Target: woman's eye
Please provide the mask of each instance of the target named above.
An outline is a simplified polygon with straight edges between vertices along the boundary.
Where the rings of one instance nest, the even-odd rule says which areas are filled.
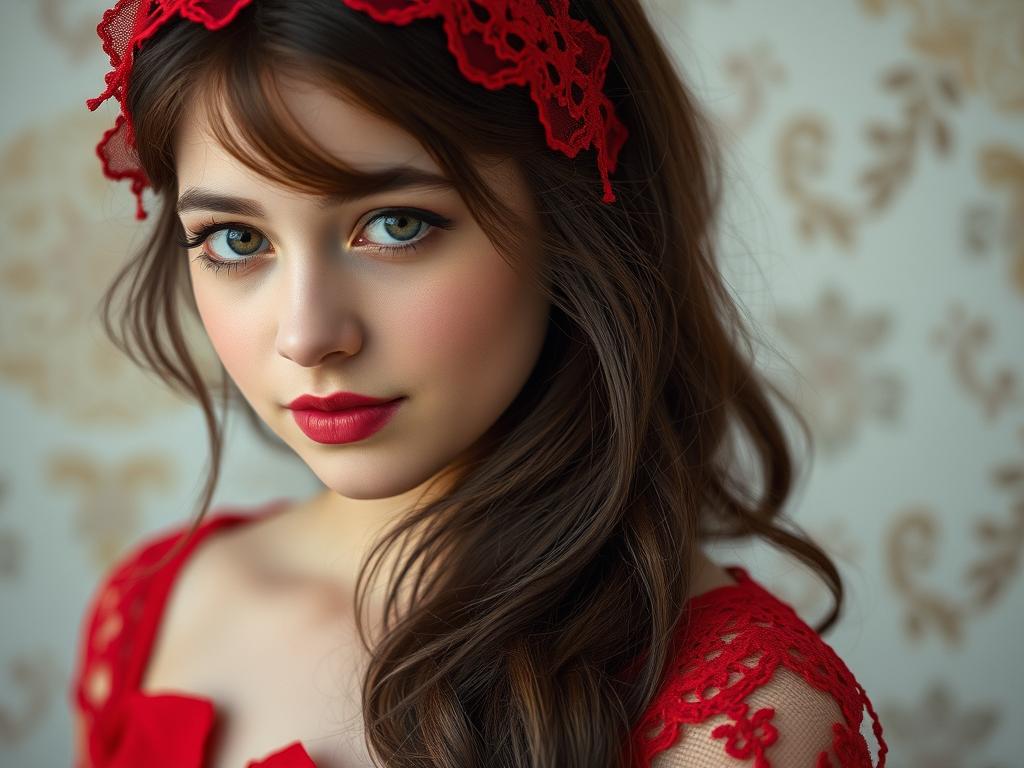
[[[425,211],[413,210],[393,210],[380,213],[371,218],[363,228],[360,235],[353,245],[358,247],[364,245],[375,250],[393,252],[416,248],[418,242],[422,241],[433,228],[451,229],[454,223],[445,217]]]
[[[238,226],[229,226],[215,231],[206,238],[206,244],[208,248],[212,245],[212,256],[228,260],[247,259],[257,254],[264,243],[269,245],[269,241],[257,230],[250,227]]]
[[[258,258],[269,243],[268,238],[255,228],[241,223],[223,223],[209,222],[196,233],[188,232],[190,237],[181,239],[179,244],[188,249],[201,247],[195,258],[204,268],[238,270]],[[452,229],[455,223],[444,216],[420,209],[389,209],[376,214],[363,227],[353,246],[358,248],[365,247],[377,252],[398,252],[415,248],[433,228]]]
[[[179,240],[180,245],[187,249],[199,247],[200,251],[195,257],[202,267],[216,271],[226,268],[230,270],[237,270],[255,259],[262,244],[269,241],[257,230],[244,224],[219,224],[211,222],[203,226],[197,234],[186,230],[190,236]]]

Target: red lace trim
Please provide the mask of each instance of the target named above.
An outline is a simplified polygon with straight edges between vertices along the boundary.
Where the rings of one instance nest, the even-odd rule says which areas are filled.
[[[793,609],[760,586],[742,567],[727,568],[745,589],[721,588],[696,596],[689,604],[690,619],[673,641],[673,658],[688,660],[669,679],[634,731],[634,746],[643,767],[649,766],[654,756],[676,744],[682,725],[705,722],[714,715],[725,714],[734,721],[715,727],[711,737],[723,740],[724,751],[734,759],[752,761],[754,768],[770,768],[765,750],[777,741],[778,732],[772,722],[776,709],[766,706],[749,715],[746,697],[770,681],[780,665],[792,670],[812,686],[836,699],[846,722],[833,724],[832,750],[840,763],[834,764],[827,751],[819,754],[815,768],[872,768],[870,750],[860,730],[864,707],[872,719],[872,730],[879,747],[877,768],[883,768],[888,750],[877,715],[867,695],[843,661]]]
[[[130,715],[134,701],[129,694],[138,689],[156,635],[164,605],[178,570],[204,538],[223,526],[248,522],[287,509],[289,498],[271,500],[254,511],[239,513],[226,506],[210,511],[188,543],[163,567],[142,580],[138,576],[161,560],[188,529],[176,527],[169,532],[151,537],[118,562],[98,589],[86,611],[70,693],[73,707],[85,719],[88,736],[86,762],[75,767],[108,767],[130,733]],[[202,724],[200,720],[190,725],[189,731]],[[176,749],[187,749],[182,742]]]
[[[615,170],[618,154],[629,133],[602,89],[610,56],[610,43],[587,22],[569,17],[569,0],[548,0],[544,2],[494,2],[438,0],[343,0],[349,7],[369,13],[376,21],[402,25],[421,18],[442,16],[449,47],[466,78],[493,91],[510,84],[527,85],[545,128],[548,145],[572,158],[589,146],[596,146],[606,204],[616,200],[608,175]]]
[[[162,25],[176,14],[200,23],[210,30],[216,30],[228,24],[252,0],[119,0],[113,7],[105,11],[97,29],[104,51],[108,56],[113,69],[105,75],[106,88],[99,96],[85,101],[91,112],[113,95],[122,107],[113,127],[105,132],[95,150],[102,163],[104,175],[114,180],[129,179],[136,199],[136,219],[146,219],[141,193],[150,183],[139,163],[135,142],[134,126],[124,104],[135,51],[143,42],[153,36]]]
[[[545,130],[548,145],[572,158],[582,149],[595,146],[603,185],[603,203],[616,202],[608,174],[613,173],[628,132],[602,88],[610,55],[610,42],[587,22],[569,17],[569,0],[539,0],[535,2],[485,2],[478,0],[342,0],[349,8],[366,13],[378,22],[405,25],[417,19],[442,16],[448,44],[464,77],[493,91],[510,84],[528,86]],[[96,30],[113,68],[105,77],[106,87],[102,94],[85,102],[91,111],[112,96],[120,102],[121,112],[95,148],[106,176],[114,180],[128,179],[136,199],[136,219],[146,219],[141,193],[150,183],[139,163],[133,123],[124,103],[136,49],[176,13],[213,31],[228,25],[251,0],[121,0],[105,12]]]
[[[831,753],[820,752],[814,768],[872,768],[870,749],[860,730],[865,707],[872,718],[872,729],[879,746],[877,768],[884,768],[887,749],[877,714],[862,687],[836,653],[787,605],[755,582],[743,568],[727,567],[738,584],[715,588],[688,601],[689,619],[672,639],[671,657],[682,661],[631,733],[639,768],[648,768],[656,755],[673,747],[686,725],[700,723],[722,713],[731,719],[710,731],[729,757],[763,768],[771,767],[767,751],[779,738],[773,706],[751,711],[746,697],[769,682],[782,665],[836,700],[846,722],[833,723]],[[193,540],[156,577],[140,580],[134,577],[138,570],[158,561],[184,531],[153,538],[115,568],[89,607],[72,692],[74,707],[87,718],[90,764],[101,767],[130,748],[141,755],[159,741],[145,716],[151,702],[137,692],[164,605],[178,569],[201,540],[223,525],[243,523],[285,508],[285,500],[274,500],[258,511],[240,514],[220,509],[201,526]],[[198,697],[177,696],[172,702],[178,725],[163,722],[181,745],[201,744],[211,723],[203,714],[212,704]],[[289,759],[302,757],[301,750],[290,744]],[[97,678],[104,683],[95,694]],[[165,701],[167,696],[148,697]]]

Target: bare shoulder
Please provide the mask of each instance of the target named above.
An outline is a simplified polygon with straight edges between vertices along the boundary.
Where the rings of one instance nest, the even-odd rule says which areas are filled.
[[[218,646],[218,641],[225,638],[231,622],[239,618],[244,605],[251,602],[256,583],[252,577],[252,563],[260,562],[259,549],[276,534],[274,529],[281,528],[281,515],[274,515],[242,525],[226,527],[210,533],[195,547],[179,568],[164,605],[141,688],[148,690],[185,685],[180,672],[185,669],[198,669],[196,661],[204,656],[203,651]]]
[[[185,617],[197,612],[201,614],[213,606],[223,606],[225,597],[230,597],[233,590],[241,587],[252,567],[262,561],[269,548],[267,542],[284,542],[290,509],[286,509],[269,516],[222,528],[207,535],[195,548],[183,564],[176,578],[165,613],[165,619],[171,620],[177,616]]]

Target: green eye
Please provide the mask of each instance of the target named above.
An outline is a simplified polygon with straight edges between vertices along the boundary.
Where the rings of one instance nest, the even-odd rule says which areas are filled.
[[[178,239],[183,248],[202,248],[195,258],[205,268],[218,271],[222,269],[237,270],[256,260],[265,245],[269,246],[269,241],[258,229],[242,223],[230,222],[224,223],[210,222],[194,233],[188,231],[190,237]],[[394,253],[416,249],[418,245],[435,228],[448,230],[454,228],[454,221],[431,211],[409,208],[383,210],[375,215],[365,224],[355,245],[376,251]],[[225,242],[219,245],[222,234]]]
[[[256,252],[260,244],[267,239],[261,236],[258,237],[253,234],[257,231],[251,228],[237,228],[234,227],[222,230],[215,234],[226,233],[227,244],[228,248],[236,254],[242,256],[249,256]]]
[[[427,237],[430,231],[436,228],[450,230],[455,226],[452,220],[429,211],[409,208],[385,210],[372,217],[365,225],[355,245],[370,248],[379,252],[399,253],[403,251],[416,249],[417,245]]]
[[[247,225],[231,223],[225,224],[210,223],[188,238],[179,240],[182,247],[189,248],[201,247],[200,253],[195,257],[204,268],[211,268],[218,272],[221,268],[238,269],[253,261],[261,244],[270,242],[258,230]],[[216,241],[220,234],[226,235],[226,246],[211,248],[210,243]],[[241,258],[230,258],[232,253]]]

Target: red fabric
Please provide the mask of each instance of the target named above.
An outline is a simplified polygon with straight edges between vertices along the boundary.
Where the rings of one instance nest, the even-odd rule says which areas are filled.
[[[672,747],[687,724],[703,722],[716,715],[727,715],[729,720],[712,731],[712,738],[721,741],[722,763],[744,768],[771,768],[765,749],[784,736],[772,724],[775,711],[770,706],[751,712],[744,698],[767,682],[782,664],[839,703],[845,721],[833,724],[832,755],[822,752],[813,768],[883,768],[887,751],[880,723],[866,694],[842,660],[793,610],[752,579],[743,567],[726,566],[738,584],[715,588],[688,601],[689,619],[673,640],[674,671],[633,731],[632,740],[641,759],[637,768],[648,768],[655,755]],[[76,758],[75,768],[203,768],[205,745],[218,714],[212,700],[185,693],[144,693],[139,687],[171,586],[185,559],[205,536],[223,527],[254,520],[288,507],[289,500],[280,498],[252,512],[211,511],[189,543],[164,568],[146,578],[135,578],[136,570],[158,561],[187,530],[185,526],[149,539],[118,562],[96,592],[86,611],[71,691],[72,705],[86,724],[85,742]],[[300,741],[294,741],[258,760],[250,760],[244,768],[317,768]],[[860,728],[865,706],[872,719],[872,729],[879,747],[878,762],[874,764]],[[742,663],[757,655],[754,666]],[[717,689],[716,695],[703,697],[709,689]]]
[[[674,670],[634,730],[633,739],[643,766],[649,766],[654,756],[674,745],[687,724],[702,723],[723,712],[732,720],[713,729],[711,737],[722,740],[724,754],[754,768],[769,768],[773,764],[764,752],[781,737],[774,725],[775,709],[767,706],[752,713],[744,699],[770,681],[781,666],[802,677],[812,687],[829,695],[838,703],[846,722],[833,723],[832,757],[826,752],[819,753],[814,768],[883,768],[888,750],[880,721],[864,689],[832,648],[786,604],[753,580],[744,568],[733,565],[726,568],[739,584],[716,588],[689,600],[689,619],[673,639]],[[865,708],[871,718],[872,733],[879,746],[878,762],[872,762],[870,749],[860,730]]]
[[[569,17],[569,0],[491,0],[342,0],[349,8],[369,14],[376,22],[404,25],[421,18],[442,17],[449,48],[466,78],[493,91],[511,84],[528,86],[545,130],[548,145],[572,158],[582,149],[595,147],[603,185],[603,203],[616,202],[609,178],[628,133],[602,89],[610,55],[610,42],[587,22]],[[230,23],[252,0],[120,0],[105,12],[96,30],[113,69],[105,75],[106,88],[99,96],[85,101],[91,111],[113,96],[122,107],[113,127],[106,131],[95,149],[107,178],[129,180],[137,202],[136,219],[146,219],[141,193],[150,183],[139,164],[132,119],[124,104],[136,50],[176,14],[216,31]]]

